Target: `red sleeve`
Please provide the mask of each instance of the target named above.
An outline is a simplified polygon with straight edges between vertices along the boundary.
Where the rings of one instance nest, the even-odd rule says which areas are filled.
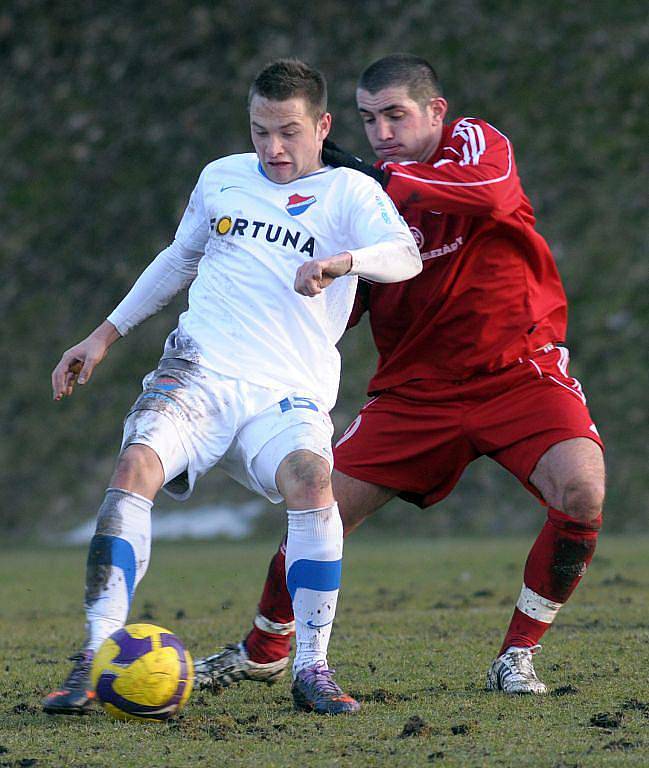
[[[497,217],[511,214],[521,203],[522,191],[515,164],[512,146],[508,139],[491,125],[479,119],[463,118],[450,125],[442,140],[443,144],[433,163],[384,163],[381,167],[391,174],[386,190],[399,209],[410,208],[430,209],[444,213],[481,216],[491,215]]]

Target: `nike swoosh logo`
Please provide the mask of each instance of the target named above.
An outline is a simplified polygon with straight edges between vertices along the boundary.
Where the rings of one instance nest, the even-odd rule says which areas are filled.
[[[243,187],[234,185],[229,185],[231,186],[223,186],[221,187],[220,192],[223,192],[230,189],[243,189]]]
[[[322,624],[315,624],[310,620],[306,621],[307,626],[311,628],[322,628],[329,625],[330,624],[332,624],[333,620],[333,619],[329,621]]]

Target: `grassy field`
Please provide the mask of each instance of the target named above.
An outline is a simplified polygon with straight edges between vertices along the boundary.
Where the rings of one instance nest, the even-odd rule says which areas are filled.
[[[533,766],[537,768],[595,768],[599,766],[646,766],[649,762],[649,685],[646,664],[649,633],[649,539],[604,537],[588,576],[545,640],[535,668],[551,690],[545,698],[511,698],[483,691],[485,672],[499,645],[520,586],[522,567],[529,543],[519,540],[391,541],[363,538],[362,534],[347,542],[343,590],[329,657],[341,683],[364,704],[359,716],[348,718],[327,718],[293,712],[287,679],[272,688],[248,683],[217,696],[195,692],[181,718],[168,724],[117,723],[99,710],[84,718],[51,718],[40,711],[40,697],[60,683],[70,665],[64,658],[75,650],[82,637],[81,597],[85,554],[80,550],[25,549],[0,552],[0,766],[360,766]],[[136,597],[130,618],[153,621],[176,631],[196,656],[241,637],[253,614],[272,544],[187,543],[155,546],[150,570]]]

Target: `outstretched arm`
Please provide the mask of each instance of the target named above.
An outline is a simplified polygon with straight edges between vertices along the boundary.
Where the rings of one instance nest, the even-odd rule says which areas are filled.
[[[203,174],[201,174],[176,233],[174,241],[157,256],[138,278],[130,291],[104,322],[84,340],[65,352],[52,374],[52,384],[54,401],[72,394],[76,383],[83,384],[88,381],[95,367],[103,360],[112,344],[144,320],[159,311],[180,291],[194,281],[209,233],[209,225],[203,204],[202,189]]]
[[[160,310],[181,290],[194,279],[202,253],[185,248],[176,240],[169,247],[162,251],[140,276],[129,293],[103,323],[85,339],[65,352],[52,374],[53,399],[57,401],[72,394],[77,382],[82,385],[88,381],[96,366],[103,360],[112,344],[149,316]]]

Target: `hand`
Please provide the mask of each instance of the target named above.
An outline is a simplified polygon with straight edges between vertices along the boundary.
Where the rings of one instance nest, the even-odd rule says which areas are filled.
[[[83,341],[66,351],[52,373],[52,381],[53,399],[58,402],[65,396],[71,396],[77,381],[81,386],[88,381],[97,365],[101,362],[106,355],[110,347],[120,336],[114,326],[106,320]]]
[[[347,167],[361,172],[373,178],[385,188],[390,176],[372,165],[365,162],[360,158],[342,149],[334,142],[328,138],[323,141],[322,158],[323,163],[336,167]]]
[[[348,273],[352,267],[352,257],[350,253],[345,252],[323,260],[317,260],[306,262],[299,267],[296,273],[294,288],[297,293],[310,297],[318,295],[337,278]]]

